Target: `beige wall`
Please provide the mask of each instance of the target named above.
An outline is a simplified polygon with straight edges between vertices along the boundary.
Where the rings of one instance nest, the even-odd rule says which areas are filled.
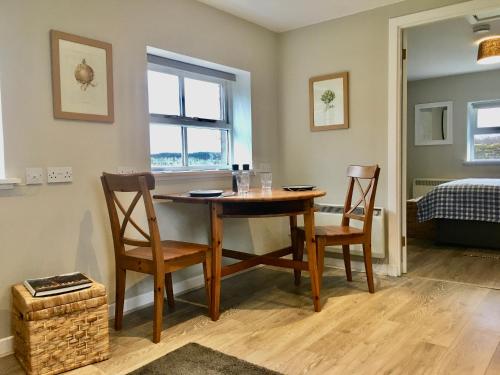
[[[280,170],[277,161],[278,138],[277,131],[277,37],[274,33],[191,0],[88,0],[84,2],[72,0],[1,0],[0,5],[0,79],[2,96],[7,175],[23,177],[25,168],[32,166],[73,166],[74,183],[67,185],[48,185],[18,188],[0,193],[0,338],[9,335],[10,285],[26,278],[78,270],[86,272],[109,287],[112,301],[114,267],[108,219],[98,177],[102,171],[115,171],[118,166],[130,166],[147,171],[149,164],[148,113],[146,99],[146,44],[156,47],[252,72],[253,149],[255,160],[272,162],[276,172]],[[108,124],[54,120],[52,113],[49,37],[49,29],[55,29],[112,43],[114,63],[115,124]],[[207,240],[206,213],[202,207],[160,204],[158,208],[163,236],[203,241]],[[271,231],[259,221],[234,220],[228,222],[226,245],[238,249],[252,248],[258,251],[266,245],[280,246],[287,235],[277,230]],[[159,184],[158,191],[184,191],[196,187],[229,186],[229,179],[209,180],[166,180]],[[139,279],[131,274],[127,296],[152,290],[148,283],[138,283]],[[197,269],[175,278],[187,277],[200,273]]]
[[[467,155],[467,102],[494,99],[500,99],[500,70],[444,77],[408,82],[408,100],[407,179],[408,193],[411,197],[411,188],[413,179],[422,177],[433,178],[448,178],[452,179],[472,177],[500,177],[500,169],[498,165],[464,165]],[[453,101],[453,144],[436,146],[414,146],[414,137],[415,104],[438,102],[442,101]]]
[[[387,106],[388,18],[460,2],[451,0],[409,0],[401,3],[295,30],[280,35],[280,77],[279,84],[281,147],[284,168],[283,174],[287,183],[311,183],[326,189],[328,194],[323,200],[335,203],[343,203],[346,186],[345,171],[348,164],[379,164],[382,168],[376,204],[384,207],[387,201]],[[308,79],[313,76],[344,71],[348,71],[350,75],[350,129],[311,133],[309,126]]]

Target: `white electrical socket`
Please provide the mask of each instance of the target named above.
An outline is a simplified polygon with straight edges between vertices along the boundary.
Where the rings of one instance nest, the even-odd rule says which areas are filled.
[[[35,185],[42,184],[43,182],[43,169],[39,167],[34,167],[36,168],[26,168],[26,185]]]
[[[118,174],[132,174],[138,172],[134,169],[136,168],[125,166],[119,166],[117,169]]]
[[[48,167],[47,170],[47,183],[51,184],[52,183],[67,183],[72,182],[72,168],[70,167]]]

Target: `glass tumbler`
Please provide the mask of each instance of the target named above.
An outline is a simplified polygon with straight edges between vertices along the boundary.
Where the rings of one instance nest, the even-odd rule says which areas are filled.
[[[265,192],[271,191],[272,187],[272,173],[270,172],[262,172],[260,173],[261,185],[262,191],[267,191]]]
[[[250,173],[245,171],[241,171],[237,176],[237,183],[238,193],[241,194],[245,194],[249,192],[250,182]]]

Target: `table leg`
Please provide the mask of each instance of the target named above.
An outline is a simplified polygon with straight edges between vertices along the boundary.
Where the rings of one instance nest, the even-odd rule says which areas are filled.
[[[301,244],[298,243],[297,224],[297,216],[294,215],[289,218],[290,225],[291,241],[293,253],[293,260],[298,260],[302,261],[303,257],[303,243]],[[294,280],[296,286],[300,285],[301,275],[301,270],[294,269]]]
[[[308,256],[308,263],[311,282],[312,295],[314,304],[314,308],[317,313],[321,310],[319,277],[318,272],[317,251],[315,239],[314,218],[314,205],[312,200],[306,202],[306,210],[304,214],[304,225],[306,248]]]
[[[210,205],[211,229],[212,259],[212,268],[211,291],[211,297],[210,316],[213,321],[217,321],[220,314],[220,300],[221,278],[222,256],[223,225],[223,223],[221,215],[222,211],[221,203],[213,202]]]

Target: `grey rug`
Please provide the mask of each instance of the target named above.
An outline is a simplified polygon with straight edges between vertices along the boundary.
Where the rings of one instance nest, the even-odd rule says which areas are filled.
[[[195,343],[190,343],[171,352],[141,368],[129,373],[129,375],[234,375],[281,375],[280,373],[264,368],[200,345]]]

